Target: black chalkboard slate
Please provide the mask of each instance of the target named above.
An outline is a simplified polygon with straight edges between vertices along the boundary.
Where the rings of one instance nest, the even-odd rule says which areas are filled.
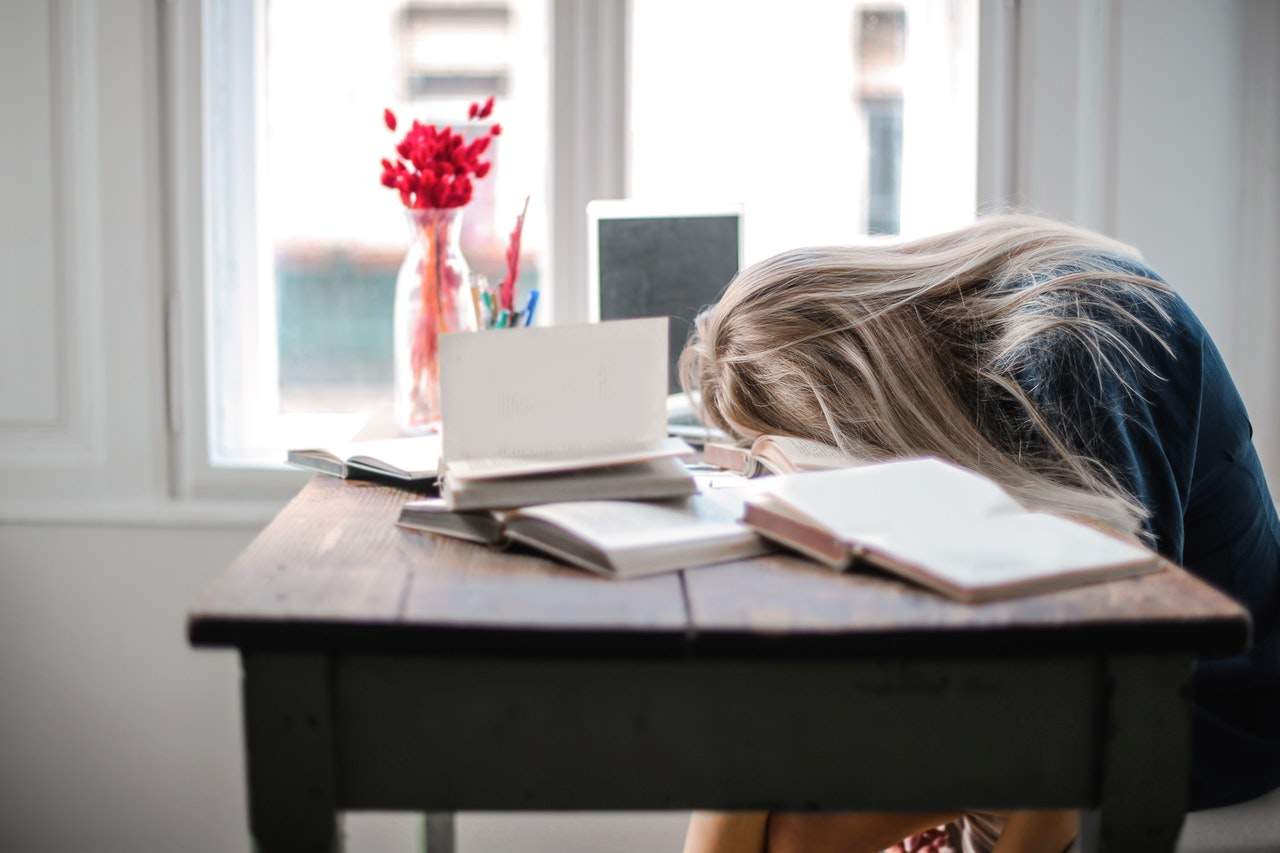
[[[607,320],[668,315],[670,319],[669,340],[669,390],[674,393],[680,389],[675,364],[693,327],[693,319],[701,308],[715,302],[729,281],[738,272],[739,246],[739,217],[731,215],[628,218],[600,218],[598,229],[600,320]]]

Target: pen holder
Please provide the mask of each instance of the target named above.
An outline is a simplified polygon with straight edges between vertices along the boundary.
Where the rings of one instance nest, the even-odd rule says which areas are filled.
[[[471,292],[472,284],[469,266],[460,249],[462,207],[406,210],[413,240],[397,275],[394,326],[395,413],[398,425],[405,433],[422,434],[438,430],[440,425],[439,362],[439,336],[446,333],[477,330],[477,317]]]

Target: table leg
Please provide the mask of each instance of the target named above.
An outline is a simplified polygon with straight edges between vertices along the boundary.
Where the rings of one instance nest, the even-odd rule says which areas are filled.
[[[448,811],[437,813],[427,813],[425,817],[425,827],[426,853],[455,853],[455,832],[454,815]]]
[[[1120,657],[1107,661],[1105,674],[1107,694],[1100,807],[1083,815],[1080,844],[1085,853],[1100,851],[1174,851],[1187,806],[1190,756],[1190,708],[1187,696],[1192,661],[1183,658]]]
[[[299,851],[331,853],[339,848],[335,789],[329,659],[320,654],[245,652],[242,657],[244,717],[247,761],[250,828],[258,851]]]

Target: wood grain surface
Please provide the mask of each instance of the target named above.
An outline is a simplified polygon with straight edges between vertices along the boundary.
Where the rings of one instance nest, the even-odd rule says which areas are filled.
[[[1175,566],[1152,575],[980,606],[960,604],[893,578],[862,572],[839,574],[805,560],[777,555],[647,578],[616,580],[573,569],[527,552],[501,551],[400,528],[394,522],[403,503],[418,496],[392,487],[316,476],[198,601],[189,615],[188,632],[193,644],[261,648],[502,652],[606,654],[623,647],[639,653],[874,654],[923,648],[936,654],[1041,653],[1048,651],[1185,651],[1202,655],[1236,653],[1245,646],[1248,627],[1246,613],[1228,598]]]
[[[920,643],[945,653],[947,645],[935,642],[939,635],[960,635],[956,652],[968,655],[980,641],[984,651],[1002,653],[1065,651],[1081,648],[1186,651],[1208,655],[1240,652],[1247,640],[1247,614],[1234,601],[1172,563],[1158,573],[997,602],[964,605],[893,577],[870,570],[836,573],[814,562],[778,555],[688,571],[685,578],[691,621],[705,647],[741,647],[748,638],[760,649],[787,644],[794,653],[804,650],[793,641],[806,636],[827,649],[838,648],[840,637],[867,650],[896,651]]]
[[[228,570],[212,584],[189,614],[189,634],[194,644],[305,648],[322,647],[382,648],[396,646],[486,650],[528,640],[534,644],[567,640],[587,632],[623,641],[676,646],[683,644],[688,618],[678,574],[618,581],[565,566],[529,553],[506,552],[399,527],[395,523],[403,503],[421,496],[392,487],[317,476],[295,497]]]

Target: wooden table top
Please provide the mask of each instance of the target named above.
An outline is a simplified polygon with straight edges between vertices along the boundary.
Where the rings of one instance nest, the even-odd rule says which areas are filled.
[[[1015,600],[976,605],[957,603],[892,578],[858,572],[842,573],[782,554],[639,579],[614,581],[524,552],[500,551],[395,526],[401,505],[417,495],[391,487],[316,476],[201,597],[188,616],[188,634],[193,645],[305,650],[592,655],[930,655],[1186,652],[1204,656],[1235,654],[1247,644],[1248,614],[1226,596],[1181,569]]]

